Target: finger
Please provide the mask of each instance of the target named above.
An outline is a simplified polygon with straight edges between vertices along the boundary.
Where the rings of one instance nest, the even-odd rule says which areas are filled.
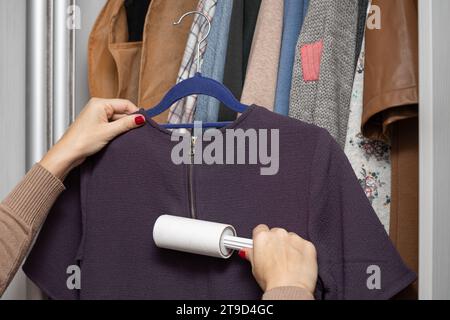
[[[294,233],[288,233],[290,234],[290,238],[291,244],[298,248],[304,252],[306,253],[315,254],[315,247],[312,242],[308,241],[304,239],[298,235]]]
[[[258,226],[254,228],[252,235],[253,235],[253,240],[259,233],[263,232],[267,232],[269,231],[269,227],[268,226],[264,224],[262,224],[258,225]]]
[[[109,120],[114,121],[116,121],[123,118],[128,116],[128,114],[114,114],[112,118]]]
[[[296,233],[292,232],[287,233],[290,234],[288,235],[294,239],[296,239],[303,242],[303,241],[307,241],[306,240]]]
[[[307,241],[302,238],[296,234],[291,232],[289,234],[291,243],[296,246],[300,248],[303,248],[304,245]]]
[[[308,241],[304,240],[303,247],[304,251],[308,254],[312,256],[317,257],[317,252],[315,247],[313,243]]]
[[[116,114],[131,114],[136,112],[139,111],[139,108],[131,102],[127,100],[121,99],[108,99],[110,100],[107,100],[99,101],[104,104],[106,107],[105,109],[107,113],[108,119],[112,119],[112,117]]]
[[[137,128],[145,124],[145,120],[144,116],[140,115],[134,115],[132,116],[127,116],[120,119],[116,121],[112,122],[107,125],[108,131],[108,136],[111,140],[117,136],[135,128]]]
[[[288,233],[285,229],[281,228],[274,228],[270,230],[270,232],[275,234],[282,235],[288,235]]]

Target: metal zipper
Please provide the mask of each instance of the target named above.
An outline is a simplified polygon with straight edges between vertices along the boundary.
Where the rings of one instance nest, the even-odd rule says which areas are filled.
[[[194,170],[195,152],[195,144],[197,137],[193,136],[192,135],[191,144],[191,162],[189,166],[189,172],[188,179],[189,189],[190,209],[191,218],[196,219],[195,204],[194,198],[193,177]]]

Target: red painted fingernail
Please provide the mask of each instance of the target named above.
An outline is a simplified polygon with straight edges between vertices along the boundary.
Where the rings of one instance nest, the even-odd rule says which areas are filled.
[[[136,125],[141,125],[145,123],[145,118],[143,116],[139,116],[135,118],[135,121]]]
[[[239,257],[245,260],[246,260],[246,252],[244,250],[240,250],[238,253]]]

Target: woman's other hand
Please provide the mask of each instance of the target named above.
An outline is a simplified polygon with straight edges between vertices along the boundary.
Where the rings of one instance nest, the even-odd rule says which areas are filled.
[[[250,261],[254,277],[264,292],[281,287],[297,287],[302,288],[313,295],[318,277],[318,269],[316,251],[313,244],[303,239],[295,233],[291,233],[279,228],[270,229],[265,225],[259,225],[253,231],[253,249],[246,249],[240,252],[240,256],[245,258]]]
[[[129,115],[138,111],[138,108],[130,101],[118,99],[104,99],[92,98],[82,111],[76,120],[70,127],[64,135],[46,155],[41,161],[40,164],[54,175],[60,178],[73,168],[81,164],[88,157],[98,152],[117,136],[135,128],[142,126],[145,122],[145,118],[141,115]]]

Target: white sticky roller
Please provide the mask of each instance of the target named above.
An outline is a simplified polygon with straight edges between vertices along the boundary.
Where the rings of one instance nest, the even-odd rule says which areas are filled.
[[[236,237],[236,229],[230,225],[193,219],[183,217],[167,215],[162,215],[156,220],[153,231],[153,238],[157,247],[196,254],[226,259],[230,257],[234,250],[240,250],[244,248],[253,248],[253,240]]]

